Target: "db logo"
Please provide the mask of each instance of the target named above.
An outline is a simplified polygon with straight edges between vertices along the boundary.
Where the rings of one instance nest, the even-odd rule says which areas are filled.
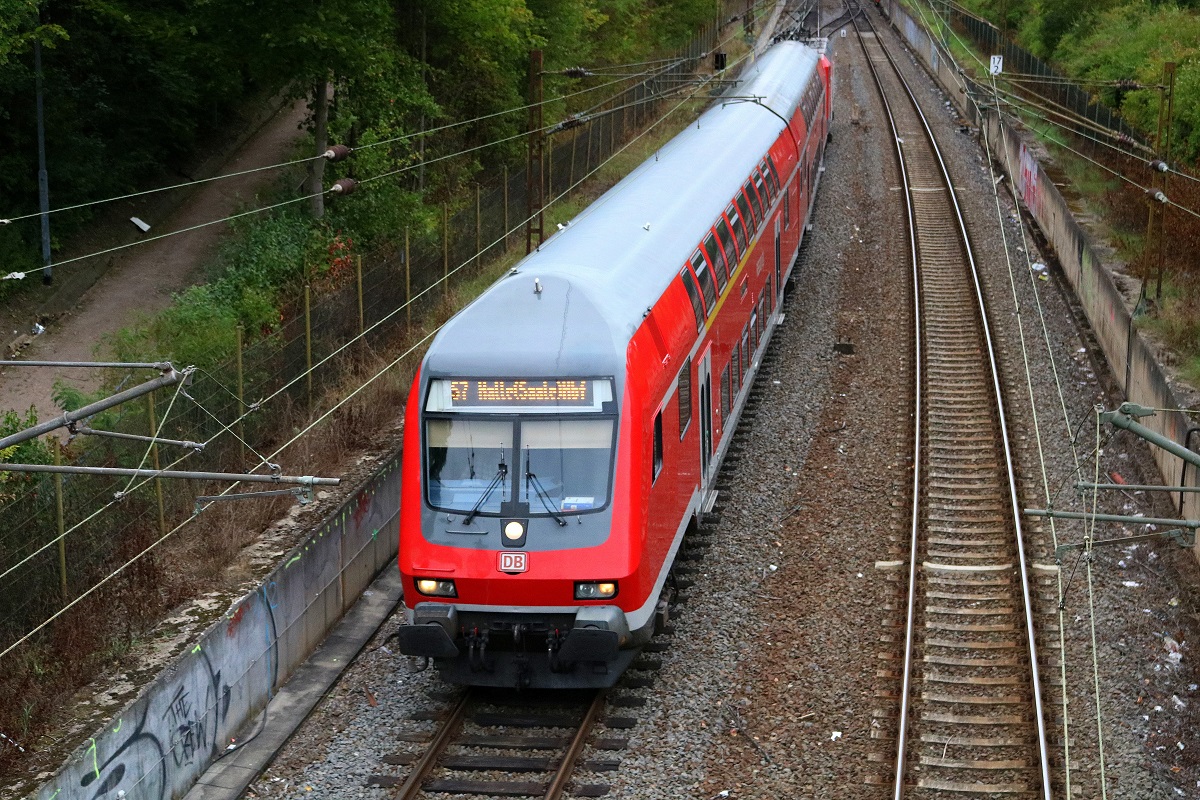
[[[503,551],[499,553],[499,571],[510,573],[519,573],[527,570],[527,554],[522,552]]]

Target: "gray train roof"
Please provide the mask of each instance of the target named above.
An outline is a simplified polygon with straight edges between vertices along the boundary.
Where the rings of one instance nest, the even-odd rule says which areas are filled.
[[[817,52],[796,42],[781,42],[744,70],[728,101],[717,104],[517,265],[515,269],[447,322],[431,346],[425,364],[426,376],[491,375],[499,377],[622,374],[626,346],[652,303],[669,286],[693,250],[782,131],[798,105],[808,76],[818,63]],[[742,98],[753,96],[772,110]],[[543,290],[535,293],[535,278]]]

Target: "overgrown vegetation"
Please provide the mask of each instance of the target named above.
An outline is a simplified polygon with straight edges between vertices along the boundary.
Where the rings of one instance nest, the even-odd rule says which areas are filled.
[[[1200,159],[1200,4],[1110,0],[1084,7],[1067,0],[968,0],[966,6],[1007,32],[1013,39],[1083,88],[1093,101],[1115,110],[1124,123],[1150,145],[1148,150],[1128,146],[1115,137],[1106,145],[1090,132],[1082,137],[1071,134],[1033,110],[1025,118],[1047,146],[1075,192],[1107,226],[1110,242],[1141,284],[1138,324],[1155,332],[1175,353],[1184,377],[1200,386],[1200,264],[1193,255],[1200,246],[1200,184],[1194,179]],[[1148,165],[1154,158],[1163,159],[1184,176],[1159,177]],[[1146,189],[1165,189],[1170,206],[1148,201]],[[1175,64],[1174,96],[1168,94],[1164,66]]]

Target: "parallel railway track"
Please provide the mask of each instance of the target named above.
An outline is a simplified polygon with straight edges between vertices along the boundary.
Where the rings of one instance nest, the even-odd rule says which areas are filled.
[[[911,238],[915,294],[916,368],[913,502],[906,605],[894,676],[898,681],[892,797],[1051,796],[1051,784],[1026,554],[997,362],[970,243],[951,182],[931,132],[913,96],[879,38],[861,13],[855,16],[855,28],[888,116],[896,145]]]

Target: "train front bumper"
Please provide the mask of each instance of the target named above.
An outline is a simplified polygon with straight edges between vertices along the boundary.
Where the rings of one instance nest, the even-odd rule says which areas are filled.
[[[563,666],[581,662],[604,662],[614,660],[622,647],[633,640],[624,611],[616,606],[586,606],[564,612],[540,613],[525,611],[507,613],[491,611],[483,612],[467,608],[462,610],[450,603],[422,602],[406,613],[408,620],[398,631],[400,651],[406,655],[452,660],[481,636],[485,644],[491,642],[493,650],[550,651]]]

